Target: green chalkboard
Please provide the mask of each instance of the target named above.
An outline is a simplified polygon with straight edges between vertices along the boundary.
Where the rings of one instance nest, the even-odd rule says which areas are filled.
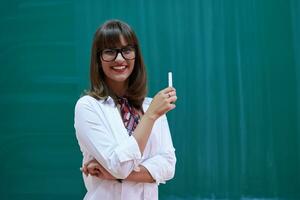
[[[94,32],[98,26],[108,19],[115,18],[126,21],[135,29],[140,41],[149,77],[149,96],[153,95],[159,90],[167,86],[167,72],[172,70],[174,85],[177,90],[178,98],[177,109],[168,114],[169,122],[178,161],[175,178],[165,185],[160,185],[160,199],[171,200],[191,199],[300,199],[300,134],[299,129],[300,97],[300,3],[296,0],[171,0],[162,1],[156,0],[101,1],[91,0],[84,1],[70,0],[29,0],[25,1],[7,0],[1,2],[0,13],[0,111],[0,158],[2,162],[0,168],[0,199],[8,200],[27,199],[82,199],[85,193],[84,187],[79,169],[82,157],[75,136],[73,125],[73,112],[75,103],[85,89],[89,88],[89,63],[91,43]]]

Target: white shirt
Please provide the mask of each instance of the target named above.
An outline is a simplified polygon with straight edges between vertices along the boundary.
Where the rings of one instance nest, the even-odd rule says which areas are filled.
[[[87,176],[83,175],[84,182],[87,190],[84,200],[137,200],[141,199],[148,200],[153,200],[158,199],[158,185],[173,178],[175,171],[175,162],[176,164],[175,150],[173,146],[167,119],[165,115],[156,120],[142,157],[137,142],[133,136],[129,136],[123,122],[120,114],[111,96],[104,100],[97,100],[90,96],[84,96],[79,99],[75,107],[75,122],[76,136],[83,155],[83,164],[95,158],[101,165],[115,177],[119,179],[125,179],[133,170],[137,170],[139,165],[144,166],[149,172],[157,183],[143,183],[128,181],[119,182],[114,180],[105,180],[92,176]],[[144,112],[150,106],[151,98],[146,98],[143,104]]]

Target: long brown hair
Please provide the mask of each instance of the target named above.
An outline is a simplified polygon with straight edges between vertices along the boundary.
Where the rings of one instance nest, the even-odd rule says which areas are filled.
[[[91,88],[87,93],[97,99],[105,99],[110,96],[116,101],[116,96],[113,92],[108,86],[105,82],[105,75],[103,71],[100,56],[101,51],[106,48],[113,48],[121,44],[120,35],[124,37],[128,44],[134,46],[136,51],[136,55],[134,65],[134,69],[129,77],[128,86],[125,97],[126,97],[131,105],[140,110],[142,109],[142,104],[147,92],[147,82],[146,71],[141,52],[138,40],[135,33],[129,25],[119,20],[110,20],[105,22],[102,26],[97,29],[94,36],[91,53],[90,74]]]

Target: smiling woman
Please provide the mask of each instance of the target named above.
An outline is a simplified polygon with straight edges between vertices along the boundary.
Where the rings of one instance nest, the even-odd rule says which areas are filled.
[[[126,95],[134,106],[140,109],[147,90],[147,83],[145,67],[136,35],[128,24],[116,20],[112,20],[103,24],[95,33],[92,49],[90,76],[91,80],[91,89],[89,94],[97,99],[101,99],[110,95],[116,101],[115,95],[123,96],[124,91],[117,90],[113,92],[106,86],[108,84],[112,87],[122,88],[122,81],[126,80],[125,84],[129,84],[126,87],[127,90]],[[110,83],[104,82],[109,81]]]
[[[80,148],[83,153],[83,162],[82,170],[87,193],[84,199],[88,200],[99,199],[113,200],[126,199],[158,199],[158,184],[174,178],[176,157],[166,116],[167,112],[175,108],[175,103],[177,99],[175,88],[171,87],[166,88],[157,93],[153,99],[146,98],[147,86],[146,72],[137,38],[130,26],[123,22],[116,20],[111,20],[103,24],[96,32],[92,48],[91,64],[90,69],[91,88],[87,95],[79,99],[75,108],[75,123],[76,135]]]

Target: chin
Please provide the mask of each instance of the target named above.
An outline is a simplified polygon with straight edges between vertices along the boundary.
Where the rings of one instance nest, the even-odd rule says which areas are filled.
[[[126,81],[129,77],[130,76],[123,76],[119,77],[115,77],[113,80],[117,82],[122,82]]]

